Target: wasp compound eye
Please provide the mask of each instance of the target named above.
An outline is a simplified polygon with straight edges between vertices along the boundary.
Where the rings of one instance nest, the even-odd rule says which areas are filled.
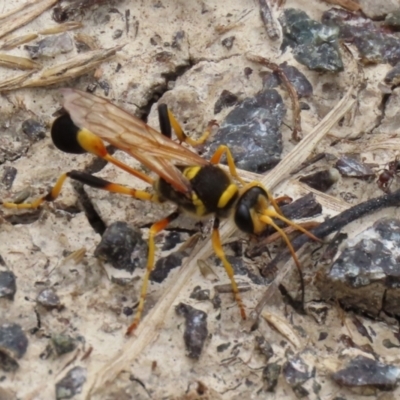
[[[234,218],[235,223],[240,230],[246,233],[251,234],[255,234],[255,224],[253,219],[255,214],[254,210],[257,206],[260,200],[260,197],[267,199],[267,194],[264,189],[258,186],[254,186],[249,189],[240,197],[236,206]]]
[[[239,202],[235,212],[234,219],[236,226],[243,232],[250,234],[252,234],[254,229],[253,221],[251,216],[250,209],[244,202],[240,201]]]

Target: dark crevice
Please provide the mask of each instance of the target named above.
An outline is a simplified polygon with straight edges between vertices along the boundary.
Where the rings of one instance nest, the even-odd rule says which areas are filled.
[[[306,315],[306,313],[304,309],[304,304],[299,300],[294,298],[289,292],[284,285],[280,284],[282,285],[277,286],[285,302],[291,306],[297,313],[302,315]]]
[[[164,94],[170,90],[169,87],[170,82],[174,82],[177,78],[181,76],[185,73],[194,66],[190,63],[183,66],[179,66],[173,71],[166,73],[161,74],[165,79],[165,83],[161,85],[155,86],[153,89],[153,93],[150,99],[146,105],[139,108],[138,111],[141,119],[145,122],[147,122],[148,116],[150,113],[152,107]],[[154,128],[158,130],[158,127],[154,127]]]
[[[190,60],[189,61],[188,65],[178,66],[175,71],[172,71],[167,73],[163,73],[162,75],[166,80],[166,87],[168,88],[170,82],[172,82],[176,81],[179,77],[183,75],[194,66]]]
[[[37,209],[35,210],[27,210],[25,213],[8,215],[9,216],[3,216],[4,220],[11,224],[12,225],[28,225],[33,223],[37,221],[40,217],[42,210],[43,209]]]
[[[92,161],[83,171],[91,174],[94,174],[100,171],[107,165],[107,161],[97,157],[95,157]],[[107,151],[112,155],[116,150],[113,146],[107,146]]]
[[[167,232],[186,233],[192,235],[199,233],[199,231],[194,229],[188,229],[177,227],[170,227],[172,228],[167,227],[166,229],[163,229],[163,232]],[[152,222],[150,223],[149,223],[139,226],[139,229],[150,229],[153,224],[153,222]]]
[[[385,117],[385,113],[387,104],[391,96],[391,94],[383,94],[381,103],[379,107],[382,113],[381,114],[377,119],[377,121],[375,125],[371,131],[372,132],[380,126]]]
[[[367,311],[369,310],[361,309],[358,307],[353,306],[349,305],[345,305],[344,303],[339,300],[337,303],[340,307],[342,309],[346,312],[352,312],[357,315],[361,316],[369,320],[376,321],[380,320],[382,318],[380,318],[376,315],[373,313]],[[335,302],[335,299],[331,299],[332,302]]]

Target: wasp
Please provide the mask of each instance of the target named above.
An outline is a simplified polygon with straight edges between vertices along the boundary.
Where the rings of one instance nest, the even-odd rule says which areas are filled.
[[[261,235],[269,225],[279,232],[289,248],[301,276],[301,267],[290,241],[283,229],[278,226],[273,219],[278,219],[304,233],[314,240],[320,240],[301,226],[286,218],[282,213],[277,202],[259,182],[245,183],[237,173],[233,157],[228,147],[223,145],[218,148],[209,161],[181,144],[185,142],[193,146],[204,142],[210,134],[211,128],[215,122],[211,122],[202,136],[196,141],[186,135],[170,110],[164,105],[159,105],[160,133],[135,116],[131,115],[107,100],[79,90],[68,88],[61,90],[64,100],[63,107],[66,113],[58,117],[52,124],[51,137],[56,147],[63,152],[77,154],[88,152],[93,154],[150,184],[154,190],[150,192],[135,189],[104,180],[84,172],[73,170],[61,175],[48,193],[30,203],[17,204],[4,202],[3,206],[11,208],[38,208],[42,203],[54,201],[60,193],[63,183],[69,178],[95,188],[130,196],[137,199],[159,203],[168,201],[177,205],[176,211],[151,226],[148,241],[148,258],[136,314],[133,321],[127,330],[127,334],[132,333],[137,327],[141,319],[150,275],[154,265],[155,253],[154,237],[183,212],[187,213],[197,218],[214,217],[211,239],[214,251],[222,263],[230,280],[234,297],[238,305],[242,319],[246,319],[246,311],[235,280],[233,268],[225,256],[219,233],[220,220],[233,216],[236,226],[242,231],[251,235]],[[109,154],[103,141],[125,151],[157,175],[156,179],[123,163]],[[229,174],[217,165],[225,154],[229,169]],[[173,129],[179,141],[171,139]]]

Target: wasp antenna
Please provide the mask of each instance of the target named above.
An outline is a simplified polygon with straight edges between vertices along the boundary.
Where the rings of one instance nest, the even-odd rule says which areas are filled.
[[[302,295],[301,296],[301,303],[304,304],[305,290],[304,280],[300,262],[299,261],[290,240],[284,231],[278,226],[277,225],[270,216],[264,215],[260,215],[259,219],[266,224],[272,226],[279,233],[286,243],[298,270],[300,279],[301,291]]]
[[[300,231],[315,241],[320,243],[324,242],[322,240],[318,238],[306,229],[300,225],[294,222],[280,214],[277,213],[273,210],[265,210],[262,215],[267,215],[271,217],[277,218],[289,225]]]

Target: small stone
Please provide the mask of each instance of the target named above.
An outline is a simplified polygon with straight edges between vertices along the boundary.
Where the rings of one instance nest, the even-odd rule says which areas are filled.
[[[299,181],[304,183],[313,188],[322,192],[325,192],[337,182],[340,176],[337,169],[333,168],[326,170],[318,171],[312,174],[307,175],[300,178]]]
[[[2,178],[1,177],[1,182],[4,186],[6,190],[9,190],[12,186],[18,171],[17,169],[11,166],[4,166],[4,170]]]
[[[171,45],[172,48],[177,48],[175,49],[181,50],[181,46],[184,38],[185,36],[185,32],[181,30],[180,30],[173,35],[173,37]]]
[[[235,36],[231,36],[227,38],[226,38],[221,41],[221,44],[229,50],[233,47],[233,44],[235,40]]]
[[[322,14],[322,22],[338,29],[340,38],[346,42],[350,42],[358,49],[360,56],[360,61],[367,65],[381,63],[389,63],[393,65],[400,61],[400,42],[397,32],[392,32],[388,29],[382,29],[381,25],[364,16],[360,13],[337,8],[332,8]]]
[[[184,241],[180,232],[171,231],[166,234],[164,238],[164,242],[162,248],[160,249],[164,251],[168,250],[171,250]]]
[[[115,30],[112,36],[112,37],[114,40],[120,38],[122,36],[123,32],[124,31],[120,29],[116,29],[118,30]]]
[[[310,82],[304,74],[295,67],[287,64],[286,62],[279,64],[279,67],[285,75],[288,80],[296,91],[299,98],[310,97],[313,95],[313,88]],[[267,75],[264,81],[264,87],[271,89],[283,83],[282,82],[281,79],[277,73],[272,73]]]
[[[73,368],[58,382],[57,381],[55,389],[56,391],[56,399],[58,400],[65,399],[69,399],[73,397],[77,394],[81,393],[83,384],[86,382],[87,373],[86,369],[78,366]]]
[[[384,339],[382,342],[383,346],[389,349],[392,348],[400,348],[400,345],[396,344],[395,344],[389,339]]]
[[[157,260],[154,268],[150,275],[150,280],[159,283],[163,282],[169,274],[171,270],[180,266],[181,266],[183,258],[188,255],[184,252],[177,251],[172,253],[165,257],[163,257]]]
[[[111,276],[111,282],[123,287],[130,285],[131,285],[135,278],[133,277],[121,277]]]
[[[37,297],[37,302],[49,310],[56,308],[60,308],[61,304],[60,299],[56,292],[51,288],[46,288],[41,291]]]
[[[336,299],[344,306],[356,309],[375,317],[379,315],[383,310],[391,315],[400,315],[400,299],[399,295],[400,279],[400,269],[398,260],[400,259],[400,220],[388,218],[382,218],[348,242],[341,253],[335,260],[325,278],[317,282],[323,298]],[[384,297],[385,301],[381,302]]]
[[[264,89],[252,98],[246,98],[229,113],[214,136],[213,142],[209,149],[204,154],[206,158],[211,156],[221,144],[227,145],[230,149],[237,167],[243,169],[253,172],[262,173],[274,167],[280,160],[282,149],[282,137],[280,129],[286,110],[282,98],[276,90],[272,89]],[[222,162],[227,163],[223,158]]]
[[[280,364],[274,363],[270,363],[272,364],[269,364],[263,369],[262,374],[262,378],[266,383],[266,388],[265,388],[267,392],[274,392],[277,384],[280,373],[282,368]]]
[[[320,332],[318,339],[318,341],[321,341],[325,340],[328,336],[328,332]]]
[[[256,340],[258,351],[265,356],[267,360],[268,360],[273,357],[274,353],[273,349],[270,343],[262,336],[256,336],[255,340]]]
[[[39,41],[34,45],[27,45],[23,47],[28,51],[29,55],[32,59],[36,59],[40,57],[53,57],[59,54],[67,53],[72,51],[74,47],[73,40],[67,32],[60,35],[53,35],[45,38]]]
[[[309,18],[307,14],[303,11],[291,8],[287,8],[279,19],[281,24],[284,37],[282,48],[289,46],[293,48],[293,55],[297,61],[312,70],[331,72],[338,72],[343,70],[343,64],[339,49],[339,29],[334,26],[328,26],[328,24],[322,24]]]
[[[293,391],[298,399],[300,399],[308,397],[310,393],[309,392],[307,389],[300,385],[293,387]]]
[[[193,290],[191,294],[190,293],[190,298],[200,301],[210,300],[210,290],[206,289],[202,290],[200,286],[196,286]]]
[[[357,356],[355,359],[351,360],[345,368],[341,369],[332,375],[332,379],[341,386],[371,388],[388,391],[389,390],[394,390],[398,385],[400,377],[400,368],[379,362],[373,359],[362,356]]]
[[[396,10],[396,11],[390,13],[386,15],[384,22],[385,25],[388,26],[399,29],[400,27],[400,10]]]
[[[54,353],[54,347],[50,344],[48,344],[43,352],[39,355],[40,359],[45,360],[49,359]]]
[[[23,132],[31,141],[36,142],[44,138],[46,133],[46,128],[43,124],[38,121],[34,119],[26,119],[22,124],[22,130]]]
[[[56,334],[52,335],[51,340],[53,346],[58,356],[68,353],[72,351],[77,347],[74,339],[68,335],[62,334]]]
[[[220,95],[214,106],[214,114],[217,114],[221,112],[224,108],[228,108],[236,104],[238,100],[238,97],[234,94],[230,92],[227,90],[223,90]]]
[[[187,352],[188,357],[195,359],[199,359],[203,349],[205,341],[208,335],[207,322],[207,314],[202,311],[180,302],[175,308],[176,313],[179,315],[184,316],[185,320],[185,326],[184,339],[185,345]]]
[[[214,309],[220,309],[222,304],[221,296],[219,294],[215,294],[211,301]]]
[[[142,268],[146,267],[148,248],[147,243],[142,239],[142,235],[140,231],[129,226],[127,223],[118,221],[109,226],[104,233],[101,241],[94,251],[95,256],[109,263],[115,268],[125,270],[131,273],[138,267]]]
[[[395,85],[397,86],[400,82],[400,63],[398,63],[387,73],[384,79],[385,83],[389,84],[390,85]]]
[[[355,178],[364,179],[371,177],[375,175],[374,171],[368,166],[360,162],[354,158],[346,156],[343,156],[337,161],[336,166],[342,176]]]
[[[161,45],[162,41],[162,39],[160,35],[156,34],[150,38],[150,43],[154,46]]]
[[[221,344],[218,346],[217,347],[217,352],[222,352],[226,350],[230,347],[231,343],[229,342]]]
[[[325,325],[329,309],[329,307],[324,303],[313,301],[309,301],[305,307],[307,314],[312,316],[318,324],[323,325]]]
[[[15,371],[20,366],[16,360],[21,358],[26,352],[28,345],[28,340],[25,334],[20,326],[16,324],[10,324],[7,323],[0,325],[0,366],[4,371],[9,372]]]
[[[306,364],[304,360],[298,355],[290,357],[283,367],[283,374],[287,383],[292,387],[298,386],[306,382],[306,381],[314,376],[315,372],[314,368]]]
[[[123,306],[122,312],[125,316],[129,316],[133,315],[134,311],[132,307],[125,306],[124,308]]]
[[[107,96],[109,95],[110,87],[110,83],[106,80],[101,80],[98,82],[101,89],[103,89],[104,95]]]
[[[13,272],[5,270],[6,271],[0,271],[0,298],[4,297],[10,300],[13,300],[16,292],[16,278]]]

